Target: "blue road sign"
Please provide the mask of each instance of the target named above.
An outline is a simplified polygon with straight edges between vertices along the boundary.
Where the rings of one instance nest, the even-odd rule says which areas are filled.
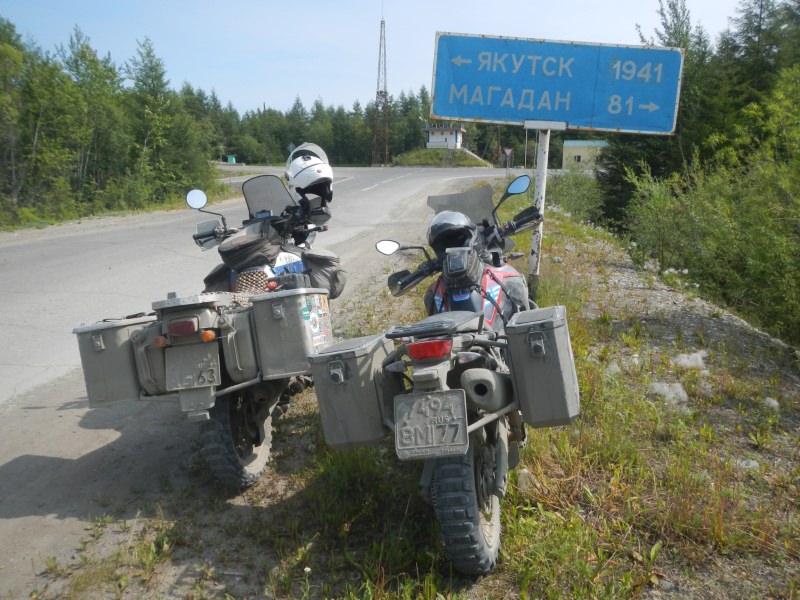
[[[436,39],[431,117],[440,119],[521,124],[529,120],[565,123],[567,129],[662,134],[674,133],[677,115],[684,50],[675,48],[605,45],[446,33],[438,32]]]

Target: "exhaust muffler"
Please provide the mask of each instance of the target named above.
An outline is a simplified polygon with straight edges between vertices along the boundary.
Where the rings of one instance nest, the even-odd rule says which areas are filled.
[[[488,411],[497,411],[510,403],[513,398],[512,385],[510,376],[483,368],[467,369],[461,376],[461,384],[466,393],[468,400],[478,407]]]

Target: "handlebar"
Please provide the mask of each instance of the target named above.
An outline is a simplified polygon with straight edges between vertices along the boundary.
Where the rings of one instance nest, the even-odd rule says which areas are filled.
[[[542,213],[535,207],[529,207],[514,217],[511,221],[503,223],[503,231],[504,235],[513,234],[530,224],[542,219]]]
[[[303,226],[295,227],[292,231],[292,233],[304,233],[321,232],[325,232],[329,229],[327,225],[314,225],[306,227],[304,224]]]
[[[423,261],[411,275],[411,279],[418,278],[423,279],[437,272],[441,271],[442,267],[442,261],[435,258]]]
[[[196,233],[192,235],[193,240],[198,241],[207,240],[207,239],[223,237],[229,237],[229,236],[239,232],[239,228],[232,227],[230,228],[224,228],[224,231],[218,228],[212,231],[205,233]]]
[[[391,274],[388,279],[387,284],[393,296],[401,296],[414,287],[429,276],[441,270],[441,260],[433,259],[422,262],[413,273],[406,270],[401,271]]]

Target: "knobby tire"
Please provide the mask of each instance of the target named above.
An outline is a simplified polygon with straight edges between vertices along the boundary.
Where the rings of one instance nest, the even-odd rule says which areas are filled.
[[[480,493],[479,474],[482,466],[482,450],[487,444],[472,439],[467,454],[463,456],[437,459],[434,469],[432,497],[434,509],[440,528],[440,535],[447,555],[456,570],[465,574],[476,575],[488,573],[496,566],[500,544],[500,514],[499,499],[496,493]]]
[[[272,436],[272,416],[268,413],[264,425],[264,439],[260,445],[249,447],[244,453],[236,448],[236,434],[231,427],[231,410],[235,399],[230,397],[222,397],[217,399],[214,407],[209,410],[210,419],[202,423],[201,431],[202,445],[202,455],[209,468],[218,482],[228,489],[239,490],[249,487],[256,483],[263,473],[270,459]]]

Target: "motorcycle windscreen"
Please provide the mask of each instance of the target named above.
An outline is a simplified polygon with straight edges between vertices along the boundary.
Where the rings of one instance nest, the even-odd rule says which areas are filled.
[[[479,188],[469,191],[428,197],[427,203],[437,214],[446,210],[456,211],[466,215],[475,223],[479,224],[485,219],[492,223],[493,199],[493,190],[491,186],[485,185]]]
[[[250,218],[269,216],[279,216],[287,206],[297,205],[280,177],[268,174],[254,177],[244,182],[242,189],[248,209]]]
[[[493,198],[493,189],[488,184],[470,191],[428,197],[427,204],[437,213],[447,210],[453,210],[466,215],[476,224],[481,224],[485,218],[491,225],[493,222],[492,213],[494,209]],[[516,247],[511,237],[504,237],[502,241],[502,251],[507,252]]]

